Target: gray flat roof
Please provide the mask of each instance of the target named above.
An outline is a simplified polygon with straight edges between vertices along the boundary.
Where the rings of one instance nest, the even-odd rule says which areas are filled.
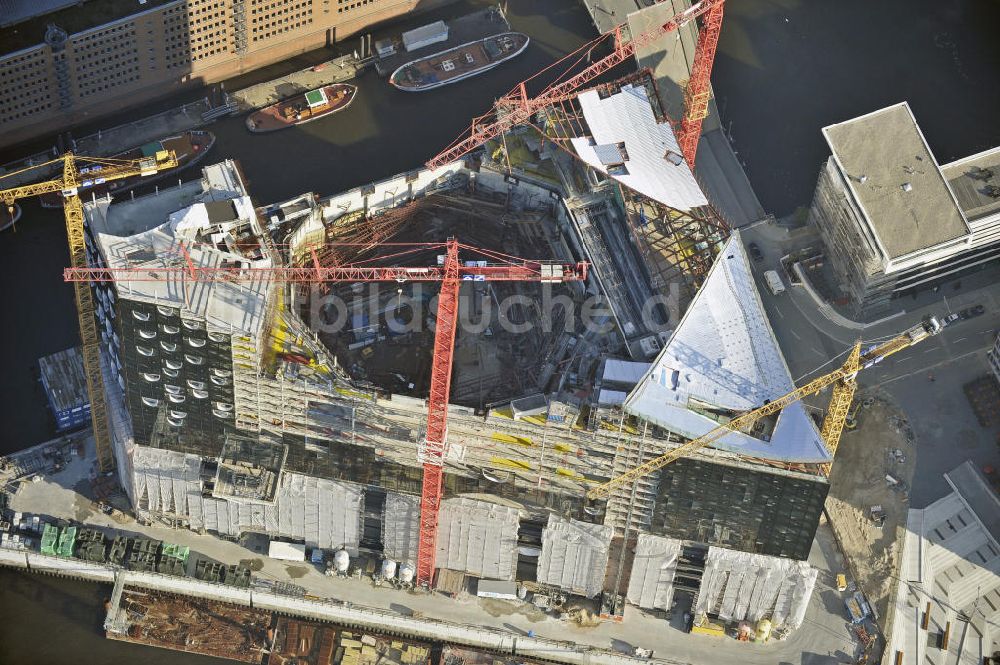
[[[956,161],[940,167],[968,220],[973,221],[1000,211],[1000,198],[994,198],[986,194],[990,185],[1000,187],[1000,146]]]
[[[907,103],[903,102],[857,118],[823,128],[823,133],[853,193],[863,210],[873,234],[889,258],[897,258],[965,236],[969,233],[969,227],[926,142]]]
[[[976,516],[995,542],[1000,543],[1000,499],[969,460],[944,475],[946,480]]]

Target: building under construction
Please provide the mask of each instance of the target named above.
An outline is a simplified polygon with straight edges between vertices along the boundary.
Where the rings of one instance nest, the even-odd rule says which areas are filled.
[[[421,279],[449,261],[445,239],[457,236],[462,269],[457,327],[434,561],[437,570],[481,579],[529,581],[556,592],[606,600],[604,606],[620,610],[619,597],[647,609],[671,610],[675,592],[698,594],[708,613],[746,619],[780,616],[784,629],[798,626],[816,574],[805,563],[829,484],[819,469],[830,460],[812,415],[799,404],[612,493],[607,501],[587,501],[587,490],[791,389],[792,381],[760,302],[738,234],[728,238],[712,214],[644,80],[634,78],[581,95],[537,117],[558,182],[549,184],[463,161],[407,174],[321,200],[311,195],[255,209],[235,162],[206,166],[201,180],[132,201],[93,200],[85,206],[89,228],[102,338],[105,381],[120,480],[139,516],[235,539],[251,532],[304,543],[311,548],[376,553],[411,570],[418,560],[429,390],[433,387],[437,284]],[[541,283],[491,280],[515,258],[542,271]],[[768,593],[720,572],[704,590],[702,573],[753,564]],[[548,279],[544,260],[592,266],[584,281]],[[654,300],[676,278],[687,296]],[[754,602],[725,605],[745,591]],[[324,281],[302,275],[358,275]]]

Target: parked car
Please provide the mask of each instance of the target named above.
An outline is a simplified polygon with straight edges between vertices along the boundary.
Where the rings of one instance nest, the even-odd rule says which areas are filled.
[[[958,320],[959,320],[960,316],[958,313],[953,313],[944,318],[941,322],[943,326],[947,326],[953,323]]]
[[[748,251],[751,257],[754,261],[759,262],[763,260],[764,256],[759,246],[755,243],[751,242],[748,246]]]
[[[959,316],[962,320],[972,318],[984,314],[985,310],[984,305],[978,303],[977,305],[964,309],[959,312]]]

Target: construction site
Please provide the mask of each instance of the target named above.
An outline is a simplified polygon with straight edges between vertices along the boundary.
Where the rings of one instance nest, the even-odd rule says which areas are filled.
[[[702,0],[655,28],[634,35],[623,25],[567,57],[573,68],[530,97],[522,83],[426,167],[328,197],[307,193],[273,205],[255,201],[238,164],[228,159],[202,168],[202,178],[131,201],[86,196],[94,168],[110,179],[174,165],[176,157],[164,152],[139,164],[63,156],[63,178],[0,192],[4,202],[52,191],[64,192],[72,262],[64,276],[75,288],[100,472],[116,473],[129,509],[142,524],[166,525],[237,542],[259,537],[345,576],[360,573],[401,589],[459,594],[476,587],[476,581],[506,581],[552,614],[620,621],[629,605],[697,632],[765,641],[787,638],[802,626],[819,572],[808,563],[859,371],[938,332],[931,319],[871,348],[853,347],[843,364],[797,387],[768,320],[739,231],[732,230],[694,177],[698,140],[710,99],[709,81],[724,1]],[[418,665],[431,661],[430,649],[250,610],[126,588],[111,610],[124,621],[115,638],[253,662],[287,662]],[[637,51],[680,30],[698,44],[679,119],[668,118],[656,78],[649,69],[620,75]],[[479,660],[446,651],[445,665]],[[593,48],[609,55],[580,65]],[[151,554],[133,540],[130,553]]]

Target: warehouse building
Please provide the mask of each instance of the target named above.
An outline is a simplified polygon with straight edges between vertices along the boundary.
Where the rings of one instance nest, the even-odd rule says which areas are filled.
[[[943,165],[938,164],[906,102],[822,129],[832,154],[822,168],[810,212],[810,220],[819,230],[842,291],[858,316],[890,311],[895,299],[957,279],[1000,258],[1000,147]]]

